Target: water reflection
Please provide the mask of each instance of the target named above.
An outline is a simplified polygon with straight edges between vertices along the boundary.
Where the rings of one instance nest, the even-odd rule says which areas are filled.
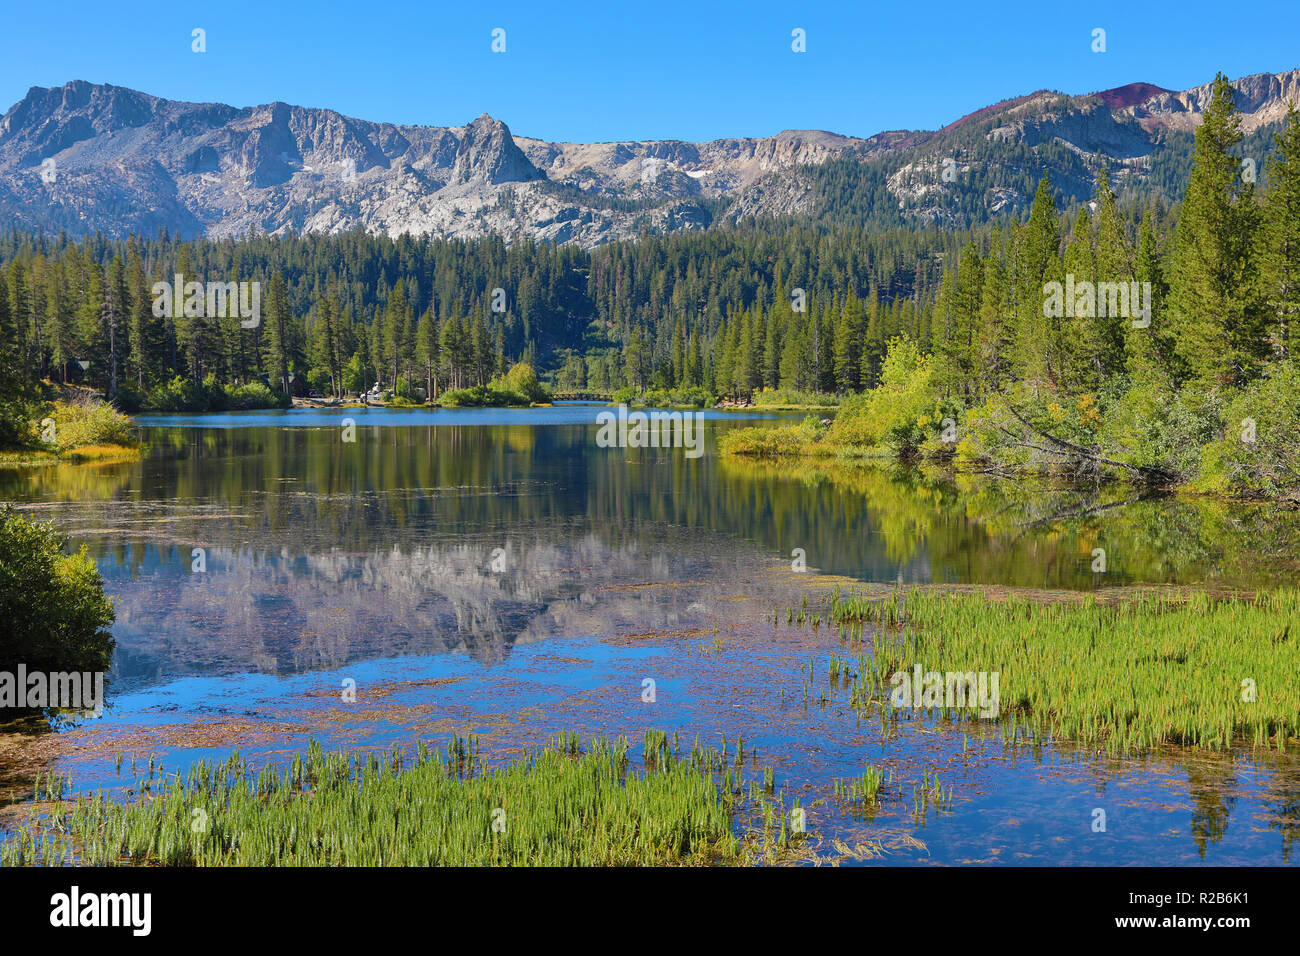
[[[1244,586],[1297,580],[1300,521],[1266,507],[1197,500],[1144,499],[1121,487],[1068,489],[911,470],[687,458],[679,449],[598,449],[592,408],[571,408],[478,414],[487,424],[406,424],[439,413],[358,413],[357,442],[342,442],[338,412],[211,418],[175,416],[142,429],[150,448],[141,462],[0,471],[0,495],[50,517],[92,549],[119,608],[117,677],[130,683],[192,673],[296,673],[369,657],[453,652],[499,661],[513,645],[559,634],[600,634],[629,611],[611,597],[620,585],[716,579],[804,550],[810,568],[872,581],[947,582],[1054,588],[1092,588],[1142,582]],[[683,611],[642,597],[635,610],[652,622]],[[742,422],[714,414],[706,426],[706,448],[715,450],[719,432]],[[490,568],[494,548],[508,557],[504,574]],[[1091,570],[1098,547],[1106,551],[1106,573]]]
[[[272,759],[300,746],[304,736],[381,746],[499,727],[502,745],[540,745],[558,729],[631,734],[655,725],[709,738],[743,735],[809,803],[872,762],[912,779],[931,767],[959,789],[953,815],[916,829],[902,804],[869,821],[824,805],[816,826],[846,842],[920,836],[926,849],[892,854],[876,862],[1288,862],[1300,825],[1300,776],[1287,756],[1172,752],[1114,761],[1059,745],[1003,754],[996,730],[986,744],[922,725],[886,737],[861,722],[837,695],[801,702],[804,667],[840,650],[833,633],[773,626],[770,616],[832,573],[870,582],[930,582],[1083,589],[1145,583],[1251,587],[1300,580],[1300,520],[1270,507],[1140,496],[1125,487],[1062,488],[917,470],[722,460],[715,453],[719,433],[746,421],[713,414],[705,430],[706,456],[692,460],[678,450],[597,448],[594,409],[569,408],[507,413],[357,413],[357,443],[341,441],[339,412],[145,420],[146,455],[137,463],[0,470],[0,497],[56,522],[93,552],[119,609],[108,720],[70,733],[0,737],[0,787],[27,787],[33,773],[74,755],[85,786],[113,785],[113,752],[166,752],[169,765],[238,748]],[[336,703],[341,675],[389,689],[350,712]],[[1099,840],[1087,825],[1095,806],[1110,807],[1124,840]],[[652,712],[639,701],[640,679],[648,672],[660,677],[661,701]],[[791,571],[794,548],[804,549],[811,575]],[[1107,552],[1106,573],[1091,571],[1097,548]]]

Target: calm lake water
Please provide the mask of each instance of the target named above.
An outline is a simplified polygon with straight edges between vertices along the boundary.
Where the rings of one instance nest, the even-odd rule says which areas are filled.
[[[786,607],[823,599],[829,587],[918,583],[1088,590],[1130,585],[1193,585],[1232,590],[1300,581],[1300,518],[1268,507],[1137,497],[1122,489],[1062,489],[903,470],[756,464],[719,459],[716,440],[725,429],[791,416],[704,412],[705,455],[692,460],[679,449],[601,449],[596,442],[598,406],[572,404],[533,410],[315,410],[137,418],[148,449],[139,463],[0,471],[0,497],[57,524],[92,553],[117,604],[117,651],[105,718],[12,744],[0,766],[0,792],[19,791],[38,768],[72,773],[80,789],[129,786],[135,779],[112,755],[157,755],[170,771],[233,749],[279,762],[315,737],[327,745],[405,746],[457,732],[482,734],[487,755],[512,756],[562,730],[638,737],[650,727],[704,740],[742,736],[808,810],[809,828],[820,846],[877,844],[876,863],[1284,863],[1299,826],[1300,770],[1287,758],[1172,750],[1119,761],[1062,747],[1006,751],[995,728],[984,742],[920,719],[885,738],[826,685],[826,658],[840,647],[833,631],[785,626]],[[873,820],[853,820],[830,800],[835,779],[858,774],[866,763],[893,769],[898,791]],[[955,789],[952,810],[914,820],[908,786],[929,771]],[[1096,808],[1106,809],[1107,832],[1091,831]],[[644,679],[657,682],[654,703],[641,699]],[[340,689],[353,680],[358,700],[344,703]],[[355,421],[355,441],[344,441],[343,419]],[[1105,552],[1105,573],[1093,571],[1098,548]]]

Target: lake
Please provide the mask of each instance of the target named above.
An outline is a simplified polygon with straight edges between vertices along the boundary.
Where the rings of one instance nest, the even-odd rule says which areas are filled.
[[[562,731],[639,737],[652,727],[711,742],[739,737],[808,810],[809,831],[821,843],[870,848],[844,861],[901,865],[973,863],[1290,863],[1300,804],[1300,774],[1290,757],[1171,748],[1121,760],[1060,745],[1008,749],[995,729],[984,739],[922,719],[904,721],[896,734],[861,721],[826,679],[827,658],[841,646],[830,628],[786,626],[786,608],[820,600],[834,587],[886,590],[900,583],[1080,590],[1197,585],[1223,591],[1300,582],[1300,517],[1266,506],[1139,496],[1126,489],[1056,487],[898,468],[741,462],[718,457],[717,439],[726,429],[801,415],[703,412],[705,454],[692,459],[680,448],[602,448],[596,443],[598,406],[576,403],[532,410],[300,410],[212,415],[149,415],[136,418],[148,448],[138,463],[0,470],[0,497],[58,525],[92,554],[117,605],[116,656],[105,717],[58,732],[11,740],[0,757],[0,793],[28,785],[38,769],[72,773],[79,790],[129,787],[131,754],[175,770],[237,748],[258,761],[282,761],[315,737],[327,745],[387,748],[475,732],[489,758],[512,757]],[[834,782],[872,764],[890,769],[899,784],[933,773],[954,790],[951,807],[916,817],[909,799],[886,800],[873,819],[856,819],[830,799]],[[1107,831],[1091,828],[1097,807],[1107,810]]]

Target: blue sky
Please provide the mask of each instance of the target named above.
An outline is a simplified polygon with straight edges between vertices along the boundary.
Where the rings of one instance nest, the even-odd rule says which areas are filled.
[[[984,105],[1042,88],[1082,94],[1142,80],[1177,90],[1209,81],[1219,69],[1231,77],[1300,67],[1300,3],[1264,1],[1236,6],[1192,0],[1176,3],[947,2],[831,3],[615,0],[599,3],[382,2],[140,2],[123,5],[73,0],[38,2],[9,3],[0,62],[0,110],[6,110],[33,86],[58,86],[72,79],[113,83],[169,98],[247,106],[274,101],[329,108],[366,119],[412,124],[461,125],[484,111],[506,122],[516,134],[560,141],[667,139],[702,140],[810,127],[863,136],[891,128],[934,129]],[[207,53],[191,52],[191,30],[205,29]],[[1106,30],[1106,53],[1092,53],[1092,30]],[[492,29],[505,29],[506,52],[492,53]],[[791,51],[793,29],[806,31],[806,53]]]

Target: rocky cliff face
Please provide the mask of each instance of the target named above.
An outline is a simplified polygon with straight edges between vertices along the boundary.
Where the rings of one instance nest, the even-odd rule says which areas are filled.
[[[362,228],[379,233],[470,237],[491,234],[594,245],[651,230],[707,228],[719,214],[728,221],[756,215],[796,215],[814,210],[818,198],[804,170],[834,159],[881,167],[899,216],[942,222],[947,214],[937,200],[944,160],[952,158],[964,172],[1005,162],[1031,166],[1033,150],[1064,143],[1089,171],[1062,168],[1059,175],[1083,182],[1100,164],[1125,164],[1140,177],[1166,133],[1193,130],[1208,100],[1209,84],[1180,93],[1141,83],[1076,98],[1043,91],[994,104],[936,131],[892,131],[861,139],[820,131],[787,131],[771,137],[689,142],[555,143],[513,135],[507,125],[485,114],[460,128],[393,126],[280,103],[248,108],[169,101],[124,88],[73,81],[58,89],[34,88],[0,120],[0,225],[116,235],[164,228],[187,235],[238,236],[255,229],[269,234]],[[1289,102],[1300,103],[1300,71],[1246,77],[1235,84],[1247,132],[1284,119]],[[991,215],[1028,201],[1016,190],[994,183],[978,198],[981,213]]]
[[[498,185],[503,183],[522,182],[545,178],[533,165],[514,142],[507,125],[484,114],[466,127],[458,142],[451,180],[454,184]]]

